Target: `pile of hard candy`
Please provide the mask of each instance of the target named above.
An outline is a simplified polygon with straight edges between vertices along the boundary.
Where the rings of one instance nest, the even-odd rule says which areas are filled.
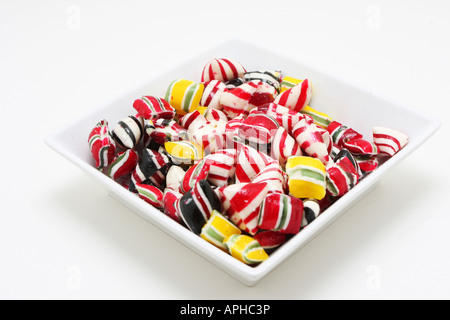
[[[137,98],[133,104],[133,113],[126,116],[111,128],[106,120],[100,120],[90,133],[88,143],[97,168],[175,221],[246,264],[257,264],[268,258],[269,254],[304,228],[335,201],[345,194],[381,163],[379,159],[393,156],[408,142],[408,136],[392,128],[372,127],[373,135],[369,140],[353,129],[310,107],[309,103],[312,96],[312,85],[308,78],[299,79],[288,76],[277,70],[247,71],[240,63],[232,59],[215,59],[205,64],[200,81],[177,79],[169,84],[164,97],[148,95]]]

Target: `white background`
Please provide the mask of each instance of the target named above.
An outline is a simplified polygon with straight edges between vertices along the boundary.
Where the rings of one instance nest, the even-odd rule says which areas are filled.
[[[450,58],[450,6],[448,1],[241,1],[230,0],[222,2],[204,1],[2,1],[0,5],[0,100],[2,145],[0,245],[0,298],[5,299],[450,299],[450,293],[449,126]],[[159,73],[188,57],[230,37],[249,39],[315,65],[415,109],[437,117],[441,123],[439,131],[384,178],[377,188],[317,237],[253,287],[246,287],[108,196],[90,177],[46,146],[42,138],[73,118],[82,115],[142,82],[151,75],[142,72],[143,68]]]

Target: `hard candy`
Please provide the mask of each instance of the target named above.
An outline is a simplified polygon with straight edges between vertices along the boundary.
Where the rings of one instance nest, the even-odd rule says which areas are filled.
[[[331,117],[328,115],[313,108],[309,106],[304,106],[306,107],[302,108],[300,112],[303,114],[310,116],[313,120],[315,124],[325,129],[327,129],[328,125],[333,121]]]
[[[156,187],[151,185],[138,183],[134,185],[136,189],[139,197],[156,208],[161,209],[163,208],[163,191]]]
[[[303,156],[292,156],[288,158],[286,165],[286,172],[289,178],[288,182],[289,186],[289,193],[293,196],[299,198],[312,198],[320,200],[325,197],[326,191],[326,170],[324,164],[319,160],[315,158]]]
[[[179,192],[186,173],[184,169],[179,166],[175,165],[169,167],[169,169],[166,176],[166,189],[168,188],[173,190]]]
[[[108,169],[108,174],[111,178],[115,180],[133,172],[138,162],[138,155],[136,151],[132,149],[128,149],[117,154]]]
[[[333,196],[341,196],[348,192],[355,184],[357,180],[354,175],[350,173],[345,171],[342,167],[334,163],[326,167],[327,174],[326,177],[326,188],[329,193]]]
[[[205,155],[208,154],[214,153],[219,150],[226,148],[227,140],[226,131],[226,122],[221,120],[216,121],[212,120],[200,127],[191,134],[191,140],[202,147]]]
[[[94,159],[95,163],[95,167],[100,170],[106,168],[110,165],[114,158],[116,147],[115,143],[109,131],[108,126],[108,122],[105,120],[100,120],[96,125],[91,131],[88,138],[89,148]]]
[[[301,227],[303,228],[309,224],[317,218],[321,211],[320,204],[318,203],[320,202],[315,199],[303,199],[303,214]]]
[[[165,142],[170,141],[188,140],[188,134],[187,130],[180,125],[173,119],[165,119],[161,118],[154,121],[154,122],[150,121],[146,123],[145,129],[148,136],[155,142],[159,145],[164,145]]]
[[[141,138],[144,134],[144,119],[141,117],[132,116],[128,116],[119,121],[113,129],[112,136],[117,144],[118,145],[124,148],[128,148],[132,149],[138,144]]]
[[[288,133],[292,135],[293,129],[296,124],[305,117],[301,113],[294,111],[280,105],[273,103],[263,105],[256,108],[250,111],[256,113],[264,113],[272,117],[277,120],[278,124],[284,128]]]
[[[296,85],[297,85],[303,81],[303,79],[299,79],[288,76],[284,76],[282,79],[280,93],[290,89]]]
[[[226,87],[227,89],[231,89],[237,87],[241,85],[245,82],[243,79],[244,78],[235,78],[237,79],[230,80],[225,82]]]
[[[266,114],[250,114],[241,124],[238,133],[241,138],[248,141],[259,144],[267,144],[271,142],[275,133],[279,126],[278,122],[272,117]]]
[[[206,63],[202,71],[201,82],[207,82],[213,80],[217,80],[222,82],[226,82],[238,78],[242,78],[246,71],[244,67],[240,63],[235,60],[231,58],[214,58]]]
[[[328,125],[327,130],[331,137],[332,142],[339,147],[343,147],[345,142],[352,140],[359,139],[363,138],[363,136],[359,133],[351,128],[348,127],[336,121],[333,121]]]
[[[207,121],[218,121],[220,120],[226,122],[228,121],[228,117],[226,115],[223,111],[211,108],[207,110],[205,117]]]
[[[202,238],[223,250],[227,250],[227,248],[223,242],[227,238],[235,234],[241,234],[242,232],[238,227],[233,224],[230,220],[223,216],[219,211],[213,210],[211,215],[207,222],[202,228],[200,235]]]
[[[364,139],[360,138],[361,139],[354,139],[347,141],[344,142],[343,147],[344,147],[349,150],[352,154],[357,155],[365,155],[369,156],[376,155],[379,153],[379,149],[377,145],[374,143]]]
[[[390,128],[384,127],[372,127],[373,137],[373,142],[377,145],[379,149],[379,153],[385,154],[389,156],[393,156],[395,154],[401,149],[408,143],[408,136],[402,132]]]
[[[269,156],[263,153],[252,147],[242,144],[238,144],[236,150],[237,148],[236,166],[235,175],[236,183],[247,182],[251,182],[257,175],[260,172],[269,164],[276,161]]]
[[[213,109],[217,110],[221,110],[221,107],[219,101],[221,93],[227,90],[226,84],[221,81],[217,80],[212,80],[204,83],[204,89],[200,103],[201,105],[206,107],[210,110]]]
[[[235,168],[236,156],[237,152],[236,149],[223,149],[211,154],[204,157],[205,163],[209,165],[209,169],[207,179],[211,184],[215,186],[220,187],[227,185],[235,173]]]
[[[201,114],[199,110],[195,110],[193,111],[188,113],[183,116],[179,121],[182,127],[189,131],[187,132],[190,136],[203,126],[208,123],[208,121],[205,116]]]
[[[219,189],[222,205],[226,213],[235,224],[241,229],[251,234],[255,234],[258,230],[258,219],[260,207],[261,204],[268,192],[268,185],[264,182],[259,182],[257,183],[239,183],[226,186]]]
[[[270,163],[260,171],[252,181],[255,183],[260,182],[264,182],[268,184],[268,192],[283,193],[286,191],[286,180],[284,175],[284,171],[278,162],[275,161]]]
[[[271,145],[271,149],[270,153],[271,157],[279,162],[282,167],[284,167],[286,163],[288,157],[291,156],[303,155],[300,147],[293,137],[289,135],[284,127],[279,127],[275,133]]]
[[[269,193],[264,199],[260,208],[260,213],[258,221],[259,228],[267,230],[277,231],[290,234],[297,234],[300,230],[303,213],[303,200],[281,193]]]
[[[188,192],[191,188],[201,180],[207,179],[209,172],[210,164],[206,163],[205,159],[203,159],[189,167],[183,177],[180,187],[180,192],[184,193]]]
[[[210,217],[213,210],[221,211],[222,209],[221,203],[217,195],[206,180],[200,180],[187,192],[178,200],[178,209],[184,224],[193,232],[198,235],[201,233],[201,230]]]
[[[303,80],[303,81],[289,89],[279,94],[276,98],[274,102],[280,105],[288,108],[291,110],[299,112],[301,110],[306,106],[307,106],[311,99],[312,95],[312,88],[310,83],[308,79]]]
[[[312,157],[319,159],[322,163],[327,164],[329,160],[328,148],[319,129],[317,127],[313,122],[312,118],[308,116],[304,116],[294,127],[292,135],[295,139],[299,145],[302,150]]]
[[[185,79],[177,79],[172,81],[166,91],[165,100],[168,101],[171,106],[175,108],[177,114],[181,116],[193,111],[200,105],[201,98],[203,94],[204,88],[203,83],[196,82]]]
[[[179,164],[192,164],[195,160],[199,160],[203,158],[204,154],[202,146],[190,141],[176,141],[172,142],[166,142],[164,145],[167,152],[171,157],[174,163]]]
[[[172,163],[168,156],[163,152],[159,152],[151,149],[145,148],[142,152],[138,163],[133,172],[131,176],[130,191],[137,192],[134,186],[138,183],[152,184],[161,189],[164,189],[165,178],[170,167]]]
[[[379,162],[377,156],[355,156],[355,159],[360,169],[363,173],[367,173],[371,172],[377,168],[379,164]]]
[[[169,217],[175,221],[181,224],[183,223],[183,222],[178,210],[178,202],[181,197],[182,197],[182,194],[174,190],[167,188],[164,189],[163,198],[163,212]]]
[[[262,246],[253,238],[247,235],[240,234],[233,234],[224,240],[224,244],[229,251],[232,256],[241,261],[247,264],[256,264],[262,262],[268,258],[268,254],[264,250]]]
[[[286,242],[287,238],[285,233],[269,230],[261,230],[253,236],[256,241],[261,245],[266,252],[266,253],[270,254],[274,251],[284,243]]]
[[[144,96],[135,100],[133,104],[133,108],[137,111],[140,116],[145,119],[150,120],[162,118],[167,119],[172,119],[175,115],[175,110],[165,99],[153,96]]]
[[[227,116],[230,120],[240,115],[246,116],[245,112],[250,109],[248,106],[252,97],[253,93],[255,93],[258,87],[256,83],[251,82],[247,83],[244,83],[221,94],[219,99],[222,110]]]
[[[261,70],[257,71],[250,71],[245,73],[243,77],[244,81],[247,82],[257,80],[266,83],[270,85],[279,93],[281,88],[282,75],[281,71],[269,70]]]

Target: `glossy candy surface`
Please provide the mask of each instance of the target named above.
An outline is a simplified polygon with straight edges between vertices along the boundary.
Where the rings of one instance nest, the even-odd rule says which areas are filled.
[[[116,149],[115,143],[109,131],[108,126],[108,122],[105,120],[100,120],[96,125],[91,131],[88,138],[88,142],[90,151],[95,161],[95,167],[100,170],[109,166],[112,161],[113,161]]]
[[[223,250],[228,250],[223,241],[232,235],[237,234],[241,234],[242,232],[239,228],[234,225],[230,220],[225,217],[217,210],[213,210],[212,214],[205,225],[204,225],[200,234],[201,237],[211,243]]]
[[[200,103],[201,98],[203,94],[204,88],[204,84],[185,79],[176,79],[171,83],[167,89],[165,96],[165,100],[173,107],[174,107],[178,115],[183,115],[189,112],[196,110]]]
[[[261,245],[255,239],[251,237],[246,235],[242,235],[234,234],[224,240],[224,244],[229,251],[232,256],[241,261],[247,264],[256,264],[265,260],[269,257]]]
[[[326,190],[325,185],[326,172],[324,164],[319,160],[314,158],[303,156],[293,156],[288,158],[286,166],[286,171],[289,177],[289,190],[290,194],[298,198],[312,198],[320,200],[325,197]]]
[[[175,109],[164,99],[158,97],[150,96],[144,96],[139,99],[136,99],[133,104],[134,109],[137,111],[140,116],[147,120],[152,119],[157,119],[161,118],[168,119],[172,119],[175,114]]]

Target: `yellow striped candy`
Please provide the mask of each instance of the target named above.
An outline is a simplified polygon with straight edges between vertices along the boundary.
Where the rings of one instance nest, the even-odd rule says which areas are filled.
[[[225,239],[234,234],[241,234],[241,230],[216,210],[214,210],[211,215],[207,222],[202,229],[200,236],[207,241],[220,248],[220,249],[227,250],[227,248],[223,242]]]
[[[325,165],[319,159],[306,156],[292,156],[288,158],[286,165],[286,172],[288,176],[289,193],[293,196],[299,198],[311,198],[319,200],[324,199],[326,192],[326,172]]]
[[[302,80],[287,76],[286,76],[282,78],[280,93],[281,93],[289,89],[302,82],[303,80],[302,78]]]
[[[237,259],[247,264],[254,264],[259,263],[267,259],[268,255],[258,241],[251,237],[246,235],[238,234],[234,234],[225,239],[224,243],[227,248],[232,256]]]
[[[306,106],[299,111],[303,114],[305,114],[311,116],[315,124],[325,129],[327,129],[328,125],[333,121],[331,117],[328,115],[322,112],[320,112],[314,109],[309,106]]]
[[[166,150],[171,156],[174,162],[181,163],[189,164],[195,161],[195,160],[199,160],[203,158],[204,154],[202,146],[190,141],[180,140],[182,141],[169,141],[164,144]]]
[[[166,91],[165,100],[169,102],[170,105],[176,109],[178,115],[182,116],[188,113],[196,110],[199,106],[200,102],[204,89],[204,84],[184,79],[177,79],[172,81]]]

